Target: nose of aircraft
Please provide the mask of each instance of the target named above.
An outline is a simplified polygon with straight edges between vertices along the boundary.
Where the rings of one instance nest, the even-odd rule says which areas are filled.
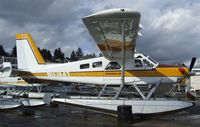
[[[185,75],[187,72],[186,71],[190,72],[189,71],[188,69],[184,69],[183,67],[179,67],[179,72],[180,70],[181,74]]]
[[[179,67],[179,70],[181,73],[182,74],[185,76],[190,76],[195,75],[195,72],[191,71],[190,70],[189,68],[185,67]]]
[[[185,66],[183,66],[179,67],[179,71],[184,75],[186,76],[190,76],[195,75],[195,71],[194,73],[192,70],[196,61],[196,57],[193,57],[190,64],[189,68]]]

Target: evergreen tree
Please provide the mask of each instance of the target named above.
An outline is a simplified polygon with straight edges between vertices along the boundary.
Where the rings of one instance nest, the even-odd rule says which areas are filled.
[[[54,59],[55,61],[58,57],[58,51],[59,50],[55,49],[54,54]]]
[[[65,56],[64,58],[64,53],[62,52],[60,48],[58,48],[58,58],[62,60],[63,62],[64,60]]]
[[[2,45],[0,45],[0,56],[9,56],[9,52],[8,54],[4,49]]]
[[[13,57],[17,57],[16,45],[15,45],[12,50],[10,55]]]
[[[102,53],[99,53],[99,57],[102,57],[103,56]]]
[[[45,61],[52,61],[52,56],[50,51],[44,48],[41,50],[38,46],[38,49],[40,52]]]
[[[84,55],[82,49],[80,48],[78,48],[76,52],[76,56],[77,60],[80,60],[83,56]]]
[[[77,60],[76,57],[75,51],[73,50],[70,57],[70,61],[76,61]]]
[[[52,55],[50,51],[48,49],[47,55],[48,53],[47,57],[49,61],[52,61]]]
[[[46,61],[48,61],[48,54],[46,53],[48,53],[47,49],[44,49],[44,47],[41,51],[41,53],[43,57],[45,60]]]
[[[41,49],[38,47],[39,52],[42,54]]]
[[[65,56],[64,58],[64,53],[62,52],[60,48],[56,49],[55,48],[54,54],[54,58],[53,56],[54,61],[59,60],[59,62],[64,62]]]
[[[96,58],[96,54],[94,52],[92,55],[92,58]]]

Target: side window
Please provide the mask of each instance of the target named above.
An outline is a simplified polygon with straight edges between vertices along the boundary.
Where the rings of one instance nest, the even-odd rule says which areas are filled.
[[[116,69],[120,69],[122,67],[116,62],[110,62],[105,69],[108,70]]]
[[[85,64],[81,64],[80,66],[80,69],[85,69],[89,68],[89,63]]]
[[[18,78],[17,80],[22,80],[22,78]]]
[[[93,68],[102,67],[102,62],[100,61],[98,62],[94,62],[92,65]]]
[[[142,65],[142,61],[139,59],[135,59],[135,67],[144,67]]]

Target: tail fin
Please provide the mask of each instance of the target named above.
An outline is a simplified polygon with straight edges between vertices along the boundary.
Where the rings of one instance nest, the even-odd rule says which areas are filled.
[[[30,70],[37,67],[38,65],[42,64],[46,63],[45,62],[35,43],[34,40],[33,40],[31,35],[27,33],[23,34],[16,34],[16,40],[17,52],[18,68],[19,69]]]

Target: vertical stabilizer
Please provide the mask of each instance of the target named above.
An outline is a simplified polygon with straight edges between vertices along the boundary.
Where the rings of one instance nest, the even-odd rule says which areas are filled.
[[[3,62],[3,65],[0,69],[0,77],[10,77],[12,69],[11,63],[9,62]]]
[[[30,34],[26,33],[27,34],[16,34],[16,40],[17,52],[18,68],[18,69],[29,70],[36,68],[38,65],[42,64],[46,63],[45,62],[35,43]]]

